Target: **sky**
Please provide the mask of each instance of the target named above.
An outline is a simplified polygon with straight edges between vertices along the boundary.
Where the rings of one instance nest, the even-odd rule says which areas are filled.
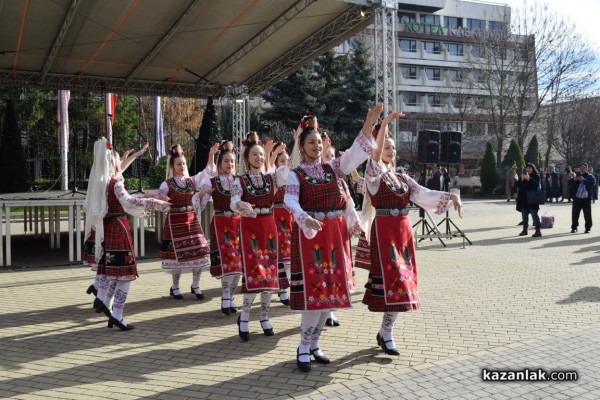
[[[599,21],[600,13],[600,0],[525,0],[527,3],[536,1],[540,4],[547,4],[548,8],[565,17],[574,25],[576,31],[586,38],[598,48],[600,48],[600,25]],[[487,0],[496,3],[508,4],[513,9],[522,7],[524,0]]]

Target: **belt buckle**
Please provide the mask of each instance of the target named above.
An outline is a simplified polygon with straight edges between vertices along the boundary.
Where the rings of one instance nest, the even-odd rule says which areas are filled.
[[[403,216],[407,216],[409,212],[408,208],[403,208],[401,211],[401,212]]]
[[[269,213],[270,212],[270,208],[261,208],[260,211],[261,214],[265,215]]]
[[[234,214],[230,211],[224,211],[223,214],[226,217],[230,217]]]
[[[395,217],[400,215],[400,210],[395,208],[390,210],[390,214]]]
[[[193,207],[191,206],[187,206],[186,209],[186,211],[192,211],[193,209]]]
[[[317,212],[315,213],[314,214],[314,218],[321,221],[325,219],[325,213],[321,212]]]
[[[327,218],[331,220],[336,218],[336,212],[332,211],[329,211],[327,214]]]

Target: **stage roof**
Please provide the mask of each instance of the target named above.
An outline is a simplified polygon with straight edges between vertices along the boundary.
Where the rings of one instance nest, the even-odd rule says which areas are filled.
[[[209,96],[236,95],[243,92],[254,96],[300,67],[366,27],[373,22],[373,9],[339,0],[35,0],[0,0],[0,85],[153,95],[203,98]]]

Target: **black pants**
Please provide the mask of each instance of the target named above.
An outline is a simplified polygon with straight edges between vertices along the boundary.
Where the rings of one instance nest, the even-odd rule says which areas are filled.
[[[572,222],[571,229],[577,229],[579,224],[578,220],[579,220],[580,211],[583,210],[584,219],[585,223],[585,230],[590,230],[592,226],[591,201],[591,199],[587,199],[573,198],[572,213]]]

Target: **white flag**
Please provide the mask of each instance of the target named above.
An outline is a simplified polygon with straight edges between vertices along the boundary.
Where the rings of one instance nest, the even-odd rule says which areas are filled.
[[[164,157],[166,154],[164,141],[163,122],[163,118],[161,102],[161,97],[157,96],[155,99],[155,121],[156,143],[156,150],[157,158]]]

